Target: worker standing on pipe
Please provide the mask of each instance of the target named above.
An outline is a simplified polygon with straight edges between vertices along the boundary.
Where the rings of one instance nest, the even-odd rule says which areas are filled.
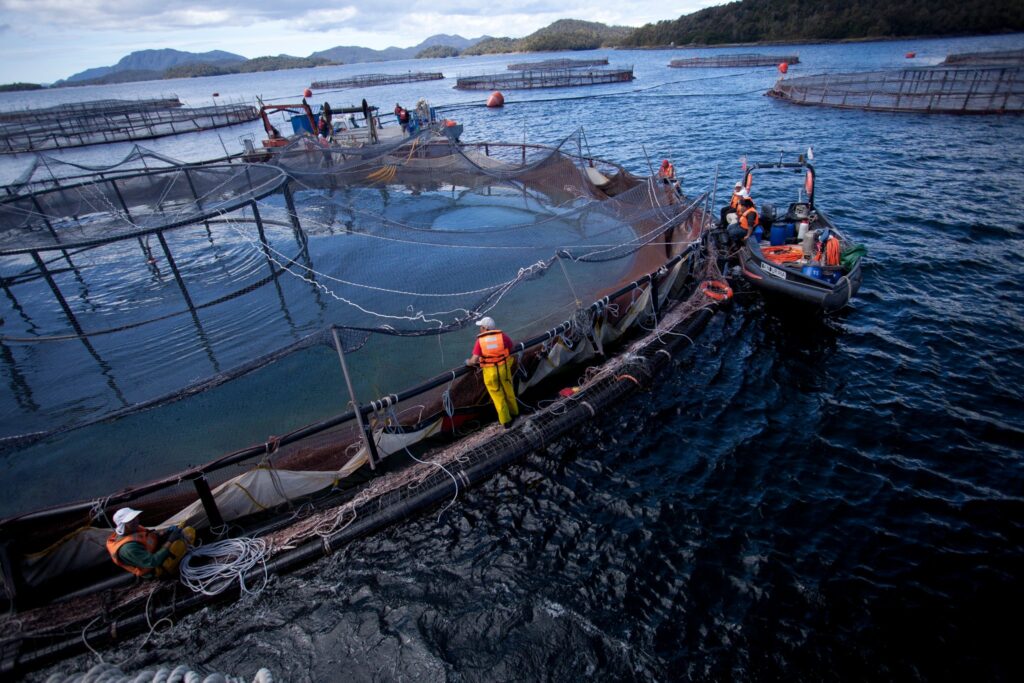
[[[483,380],[496,409],[499,420],[505,429],[510,428],[514,420],[518,415],[518,407],[512,380],[512,366],[515,360],[511,355],[513,344],[510,338],[499,329],[491,317],[483,317],[475,323],[481,330],[476,339],[471,358],[466,361],[467,366],[479,365],[483,372]]]

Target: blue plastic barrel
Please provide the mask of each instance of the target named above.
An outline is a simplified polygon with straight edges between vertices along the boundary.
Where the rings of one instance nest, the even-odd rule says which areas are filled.
[[[784,225],[785,229],[785,238],[788,239],[796,237],[796,229],[794,223],[789,223]]]
[[[786,228],[782,225],[776,225],[771,228],[769,241],[770,241],[771,246],[779,246],[785,244]]]
[[[821,267],[817,265],[805,265],[802,269],[802,273],[807,276],[820,279],[822,274]]]

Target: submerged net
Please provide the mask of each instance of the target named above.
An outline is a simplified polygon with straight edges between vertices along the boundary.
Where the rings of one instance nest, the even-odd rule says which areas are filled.
[[[840,73],[780,79],[766,95],[800,104],[883,111],[929,113],[1024,113],[1024,65],[1015,65],[967,67],[927,67],[856,73]]]
[[[19,176],[2,188],[3,196],[7,197],[52,189],[78,182],[88,182],[123,175],[133,175],[153,169],[185,166],[186,163],[138,145],[133,145],[128,154],[118,162],[99,166],[70,161],[48,154],[35,154]]]
[[[125,502],[144,510],[150,525],[168,519],[210,524],[194,483],[211,486],[225,522],[270,509],[350,480],[370,459],[341,374],[334,334],[347,359],[356,398],[381,458],[442,432],[456,432],[494,417],[479,376],[461,365],[472,347],[476,319],[487,313],[516,341],[525,343],[516,371],[520,392],[545,383],[567,367],[596,358],[639,329],[656,323],[660,306],[690,293],[707,268],[700,239],[705,222],[702,201],[678,197],[670,188],[581,155],[576,134],[556,148],[492,144],[461,146],[425,134],[375,151],[293,144],[267,165],[256,164],[168,169],[52,189],[11,200],[0,212],[0,272],[7,292],[2,362],[16,389],[4,405],[10,475],[52,494],[51,504],[91,497],[95,500],[5,522],[3,532],[28,559],[21,569],[27,584],[44,584],[71,564],[103,562],[90,524]],[[30,507],[14,490],[6,502],[8,515]],[[56,470],[81,472],[72,486],[52,474]],[[105,492],[155,479],[112,497]],[[82,530],[56,545],[49,545],[73,529]],[[32,466],[41,458],[55,467]]]

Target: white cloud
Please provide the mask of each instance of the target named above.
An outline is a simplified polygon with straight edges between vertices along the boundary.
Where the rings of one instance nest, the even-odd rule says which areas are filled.
[[[291,27],[300,31],[321,32],[331,31],[343,28],[350,28],[354,19],[358,17],[360,13],[358,9],[350,6],[338,9],[307,11],[297,18],[288,22]]]
[[[197,52],[220,49],[252,57],[283,53],[303,56],[339,45],[357,45],[371,48],[410,47],[437,33],[457,34],[469,39],[485,35],[519,38],[564,17],[618,25],[637,26],[654,21],[669,20],[717,2],[710,0],[635,0],[629,3],[595,3],[591,0],[522,0],[502,4],[489,0],[370,0],[0,0],[0,29],[4,37],[5,60],[0,61],[0,83],[15,80],[52,81],[88,67],[111,65],[132,51],[145,48],[172,48]]]

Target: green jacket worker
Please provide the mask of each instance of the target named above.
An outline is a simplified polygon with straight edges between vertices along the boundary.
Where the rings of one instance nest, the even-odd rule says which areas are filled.
[[[195,531],[190,527],[173,527],[168,531],[158,532],[142,527],[137,519],[141,511],[126,507],[117,511],[114,516],[115,531],[107,539],[106,546],[114,564],[139,577],[149,578],[162,576],[175,573],[180,562],[195,538]]]
[[[484,383],[495,407],[500,423],[508,430],[518,413],[518,407],[511,376],[511,370],[514,360],[511,354],[513,344],[510,338],[499,329],[492,318],[484,317],[475,323],[481,330],[478,335],[472,353],[472,357],[466,361],[466,365],[479,365],[482,369]]]

